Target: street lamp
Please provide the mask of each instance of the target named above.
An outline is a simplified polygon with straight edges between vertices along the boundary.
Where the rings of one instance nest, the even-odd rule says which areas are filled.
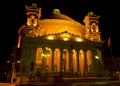
[[[12,74],[11,79],[11,83],[14,83],[14,79],[16,78],[16,70],[15,66],[17,62],[17,65],[21,62],[19,60],[16,62],[13,62],[8,60],[7,63],[10,63],[12,67],[11,71],[12,69],[12,73],[11,76]],[[18,67],[19,66],[17,66],[17,67]]]
[[[94,57],[97,59],[99,59],[99,57],[97,56]]]
[[[48,49],[49,48],[45,47],[45,50],[43,54],[42,53],[43,65],[43,76],[45,72],[45,66],[46,68],[45,63],[46,57],[50,56],[49,52],[48,54]]]
[[[11,83],[13,83],[15,76],[15,62],[12,62],[8,60],[7,63],[11,64],[12,66],[12,74],[11,79]]]
[[[11,83],[13,83],[15,76],[16,78],[15,71],[15,62],[13,62],[12,65],[12,72]]]

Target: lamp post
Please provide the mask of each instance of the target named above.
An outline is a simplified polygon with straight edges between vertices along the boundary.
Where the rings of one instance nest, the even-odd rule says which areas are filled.
[[[42,53],[43,61],[43,77],[45,73],[45,69],[46,65],[45,66],[46,62],[45,64],[46,60],[46,59],[49,55],[47,51],[47,49],[49,48],[45,47],[45,50],[43,54]]]
[[[14,83],[14,80],[16,76],[15,69],[15,62],[9,61],[8,59],[7,63],[8,63],[12,66],[11,73],[12,71],[11,76],[11,81],[9,82]]]
[[[13,62],[12,65],[12,72],[11,83],[15,82],[14,81],[15,75],[15,62]]]
[[[14,83],[14,79],[16,78],[15,68],[16,56],[16,50],[17,52],[16,46],[14,46],[11,53],[10,54],[13,60],[12,63],[12,74],[11,79],[11,83]]]
[[[17,68],[16,70],[15,66],[18,67],[17,65],[19,65],[20,61],[19,60],[16,62],[12,62],[12,74],[11,79],[11,83],[14,83],[14,79],[16,79],[16,72]]]

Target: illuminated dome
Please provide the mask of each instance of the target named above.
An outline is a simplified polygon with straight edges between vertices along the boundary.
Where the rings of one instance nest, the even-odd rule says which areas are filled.
[[[59,9],[54,9],[52,13],[52,14],[47,17],[41,17],[41,8],[37,8],[35,3],[31,6],[26,6],[26,15],[27,19],[26,23],[19,28],[18,32],[19,36],[18,41],[17,50],[19,50],[17,56],[19,56],[20,62],[19,69],[15,72],[19,75],[15,77],[17,78],[21,78],[21,71],[22,73],[24,68],[24,74],[30,74],[35,75],[33,79],[29,79],[31,75],[26,75],[24,78],[23,83],[28,83],[35,79],[36,82],[33,84],[39,83],[42,77],[46,77],[50,78],[55,76],[58,77],[62,74],[63,78],[64,77],[72,78],[73,76],[77,78],[82,77],[91,77],[91,73],[92,75],[94,72],[94,77],[101,76],[105,76],[104,66],[102,60],[101,49],[104,43],[104,42],[100,40],[101,33],[99,31],[98,22],[99,16],[95,15],[91,12],[86,15],[83,21],[84,25],[67,16],[63,14],[61,14]],[[16,83],[19,84],[21,83]]]
[[[75,21],[73,19],[63,14],[61,14],[59,9],[54,9],[52,13],[53,14],[47,17],[49,19],[61,19],[66,20],[70,20]]]
[[[39,35],[41,36],[45,35],[54,34],[62,33],[67,31],[68,33],[82,37],[84,37],[85,33],[85,27],[81,24],[73,19],[63,14],[61,14],[59,9],[54,9],[52,13],[53,14],[45,18],[40,20],[39,23],[40,27],[39,31],[40,29],[39,33],[40,31]]]

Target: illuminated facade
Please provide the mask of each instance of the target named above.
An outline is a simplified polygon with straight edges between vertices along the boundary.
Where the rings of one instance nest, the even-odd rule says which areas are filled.
[[[100,49],[103,43],[103,41],[101,41],[101,32],[99,32],[98,22],[99,16],[95,15],[93,12],[89,12],[85,17],[83,21],[84,25],[67,16],[63,14],[61,14],[59,9],[54,9],[52,13],[49,17],[42,19],[41,16],[41,8],[38,8],[36,4],[32,4],[31,6],[26,6],[26,11],[27,19],[26,24],[21,27],[18,31],[19,34],[18,47],[19,48],[21,49],[20,72],[40,74],[41,75],[47,74],[50,76],[58,76],[63,73],[63,76],[68,76],[72,75],[77,76],[89,76],[92,74],[96,75],[96,76],[104,73],[104,69],[102,61],[101,53]]]

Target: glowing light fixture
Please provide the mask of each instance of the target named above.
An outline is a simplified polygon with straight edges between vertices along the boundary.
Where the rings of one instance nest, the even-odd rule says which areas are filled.
[[[34,26],[37,26],[37,24],[34,24]]]
[[[66,41],[69,39],[66,37],[64,37],[63,40]]]
[[[50,54],[46,55],[49,56],[50,56]]]
[[[27,25],[30,25],[28,22]]]
[[[10,63],[9,59],[7,62],[8,63]]]
[[[99,59],[99,57],[97,56],[94,57],[97,59]]]
[[[79,37],[75,39],[79,42],[80,42],[83,40]]]
[[[18,63],[20,63],[19,59],[17,62]]]
[[[46,58],[46,57],[50,56],[48,49],[50,48],[46,47],[45,46],[45,51],[46,49],[45,53],[42,53],[42,57]]]
[[[55,38],[52,36],[48,36],[49,41],[50,40],[53,40]]]
[[[44,53],[43,52],[42,57],[46,58],[46,57],[50,56],[50,54],[46,54]]]
[[[48,48],[49,47],[45,47],[46,51]]]

